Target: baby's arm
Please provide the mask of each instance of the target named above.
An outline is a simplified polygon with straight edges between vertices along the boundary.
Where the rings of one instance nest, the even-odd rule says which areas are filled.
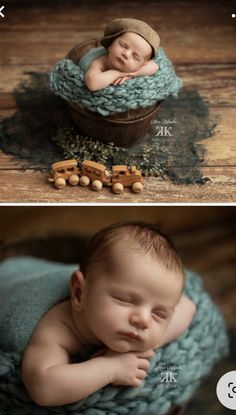
[[[33,344],[28,347],[24,356],[22,367],[22,377],[25,385],[31,397],[38,405],[49,406],[68,404],[82,399],[101,388],[110,383],[112,379],[112,373],[108,362],[104,361],[104,357],[95,358],[83,363],[75,364],[70,364],[67,351],[59,345],[44,343]]]
[[[194,303],[190,299],[183,295],[180,300],[176,307],[169,324],[165,332],[160,344],[158,344],[158,347],[161,347],[166,344],[174,340],[182,334],[183,334],[185,330],[189,327],[191,323],[196,311],[196,307]]]
[[[118,78],[114,81],[113,80],[113,85],[120,85],[124,83],[126,81],[134,77],[141,76],[148,76],[152,75],[157,72],[159,68],[157,64],[152,60],[150,60],[142,66],[137,70],[136,71],[125,74],[123,74]]]
[[[155,74],[158,70],[159,69],[158,65],[155,61],[151,60],[150,60],[147,62],[136,71],[133,74],[133,76],[146,76]]]
[[[91,65],[85,75],[85,83],[87,87],[90,91],[97,91],[103,89],[111,84],[121,75],[121,71],[114,69],[110,69],[105,71],[101,70],[103,69],[101,61],[98,57]]]
[[[70,363],[70,359],[68,351],[63,343],[63,337],[48,327],[46,336],[42,327],[38,330],[27,348],[23,357],[22,368],[22,379],[33,401],[42,406],[52,406],[63,405],[75,402],[85,398],[110,383],[137,387],[146,376],[149,365],[148,358],[153,357],[153,351],[149,351],[145,353],[118,353],[109,351],[102,356],[98,356],[81,363]]]

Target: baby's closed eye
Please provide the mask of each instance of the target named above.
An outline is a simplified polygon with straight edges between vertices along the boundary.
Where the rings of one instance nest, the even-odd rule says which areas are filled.
[[[113,297],[117,300],[121,302],[128,303],[132,303],[132,299],[131,298],[127,296],[126,298],[126,296],[114,295]]]

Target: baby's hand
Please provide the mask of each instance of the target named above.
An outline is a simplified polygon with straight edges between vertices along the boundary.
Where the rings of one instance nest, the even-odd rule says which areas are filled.
[[[140,386],[142,381],[146,376],[148,370],[150,366],[149,359],[155,355],[153,349],[143,353],[137,352],[119,353],[109,350],[103,355],[109,358],[113,367],[113,379],[111,383],[115,385],[124,385],[136,387]]]
[[[124,76],[120,77],[117,78],[112,84],[115,86],[123,84],[124,82],[132,78],[132,76],[130,75],[125,74]]]

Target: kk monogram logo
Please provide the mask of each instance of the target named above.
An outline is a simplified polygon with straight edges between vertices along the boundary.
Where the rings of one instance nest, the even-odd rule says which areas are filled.
[[[162,372],[161,375],[162,376],[161,383],[177,383],[177,379],[176,378],[178,374],[178,372],[170,372],[166,371],[168,372]]]
[[[171,134],[172,126],[156,126],[157,133],[156,131],[155,136],[173,136],[173,134]]]

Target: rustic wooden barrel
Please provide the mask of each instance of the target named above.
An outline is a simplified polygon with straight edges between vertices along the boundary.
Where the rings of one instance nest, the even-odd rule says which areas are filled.
[[[81,107],[78,103],[75,104],[67,103],[71,116],[75,124],[81,132],[83,134],[96,139],[105,143],[112,141],[115,145],[120,146],[129,147],[142,140],[148,131],[152,120],[155,116],[161,102],[161,100],[154,105],[144,108],[132,110],[108,116],[104,116]],[[78,63],[81,57],[91,49],[100,45],[99,40],[90,40],[77,45],[67,54],[67,58],[71,59],[74,63]]]

